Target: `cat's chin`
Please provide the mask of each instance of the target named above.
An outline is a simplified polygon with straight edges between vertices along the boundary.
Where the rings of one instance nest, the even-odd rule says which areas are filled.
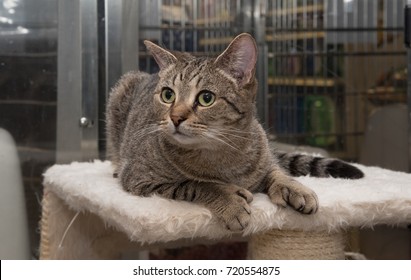
[[[176,142],[183,145],[194,145],[198,144],[198,140],[194,137],[188,136],[184,134],[180,133],[173,133],[171,136],[172,139]]]
[[[193,136],[191,136],[180,133],[174,133],[170,135],[169,134],[169,139],[170,139],[172,143],[178,146],[188,148],[194,148],[198,149],[205,148],[206,144],[203,139]]]

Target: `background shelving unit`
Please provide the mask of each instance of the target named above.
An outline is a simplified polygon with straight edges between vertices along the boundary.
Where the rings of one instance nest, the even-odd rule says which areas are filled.
[[[333,155],[349,160],[358,160],[367,117],[374,107],[395,102],[405,102],[406,92],[405,75],[400,75],[401,68],[404,72],[405,59],[401,62],[405,55],[405,50],[401,44],[401,35],[402,25],[399,7],[404,3],[385,1],[343,1],[309,0],[293,1],[268,1],[268,10],[266,22],[266,39],[269,51],[268,55],[269,113],[268,125],[276,135],[277,140],[298,145],[312,145],[324,148]],[[404,77],[395,79],[395,69],[399,69],[396,76]]]
[[[259,99],[259,107],[268,109],[263,122],[269,133],[273,134],[278,141],[299,145],[310,145],[324,148],[333,155],[348,160],[358,160],[365,128],[367,116],[374,107],[389,103],[405,101],[405,83],[388,74],[402,67],[401,58],[405,57],[405,50],[401,44],[401,13],[402,1],[380,1],[306,0],[263,1],[216,1],[212,0],[192,1],[156,1],[158,7],[151,6],[152,10],[143,12],[144,15],[158,15],[157,24],[150,24],[143,15],[140,21],[141,38],[148,39],[147,33],[157,34],[153,39],[164,46],[172,49],[190,51],[200,55],[218,55],[239,32],[250,32],[256,36],[260,48],[266,46],[266,56],[259,60],[259,64],[267,64],[266,70],[258,71],[259,81],[266,81],[267,91],[263,97]],[[145,52],[145,48],[140,44],[140,68],[150,72],[156,71],[156,65]],[[392,82],[381,82],[382,77],[390,78]],[[258,7],[263,10],[257,13]]]
[[[341,138],[343,133],[341,127],[344,116],[336,104],[344,102],[344,82],[341,76],[343,69],[341,61],[330,56],[329,50],[335,46],[327,44],[327,36],[325,16],[326,4],[322,1],[270,1],[267,23],[267,33],[266,38],[269,50],[268,66],[269,104],[269,113],[268,126],[274,128],[277,140],[298,145],[310,145],[322,147],[328,150],[339,151],[343,149]],[[331,76],[328,69],[337,74]]]

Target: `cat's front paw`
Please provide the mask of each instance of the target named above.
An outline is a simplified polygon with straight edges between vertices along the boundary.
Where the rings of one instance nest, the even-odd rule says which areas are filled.
[[[285,185],[277,185],[271,186],[268,190],[268,194],[272,202],[279,205],[285,207],[289,205],[298,211],[304,214],[313,214],[317,212],[319,207],[317,195],[316,196],[315,192],[294,180]]]
[[[235,187],[230,189],[230,191],[222,199],[215,208],[215,212],[217,216],[226,226],[228,230],[235,232],[239,232],[244,230],[248,225],[250,221],[251,207],[250,209],[249,203],[254,199],[251,193],[245,189]]]

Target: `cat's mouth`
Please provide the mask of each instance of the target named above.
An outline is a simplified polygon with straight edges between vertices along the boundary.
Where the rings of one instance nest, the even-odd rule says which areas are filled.
[[[194,138],[190,134],[185,132],[178,128],[175,128],[174,132],[172,132],[172,136],[178,140],[181,139],[190,139]]]
[[[196,143],[195,139],[189,135],[183,133],[179,131],[175,131],[172,135],[173,139],[180,144],[187,145],[191,145]]]
[[[198,137],[196,137],[192,135],[188,132],[188,133],[182,129],[181,129],[178,127],[176,127],[170,134],[171,138],[176,142],[179,144],[184,145],[189,145],[198,144]]]
[[[180,124],[179,126],[175,126],[173,123],[169,122],[166,129],[166,133],[171,141],[179,146],[192,147],[193,145],[199,148],[199,145],[202,145],[204,141],[191,127],[184,124]]]
[[[171,133],[174,135],[178,135],[189,136],[187,135],[181,131],[182,130],[178,127],[174,127],[174,131]]]
[[[178,130],[176,130],[171,134],[174,136],[180,136],[189,137],[189,136],[185,134]]]

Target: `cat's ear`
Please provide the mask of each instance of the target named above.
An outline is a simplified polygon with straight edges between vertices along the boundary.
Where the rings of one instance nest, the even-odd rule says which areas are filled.
[[[235,38],[233,40],[223,53],[219,55],[216,59],[214,63],[220,68],[238,81],[239,85],[243,86],[249,83],[253,80],[254,76],[254,69],[256,64],[257,58],[257,49],[255,41],[252,36],[246,33],[242,33]]]
[[[151,54],[157,63],[161,70],[162,70],[177,62],[177,58],[169,51],[151,42],[152,41],[145,40],[144,43],[148,50]]]

